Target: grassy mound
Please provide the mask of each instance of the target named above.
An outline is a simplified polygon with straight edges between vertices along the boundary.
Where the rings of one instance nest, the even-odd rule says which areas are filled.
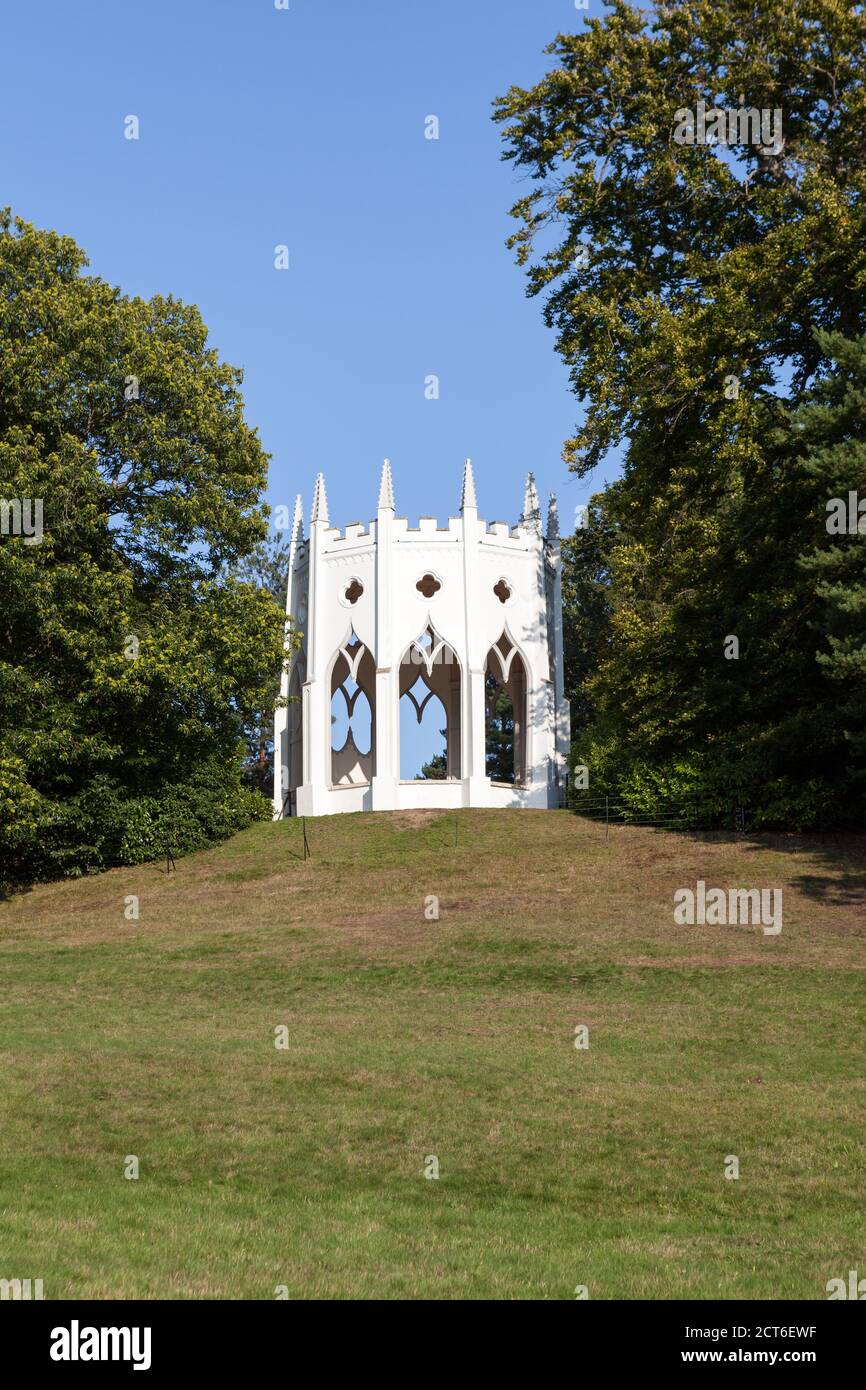
[[[471,811],[335,817],[307,823],[313,858],[304,863],[298,822],[255,825],[225,844],[179,861],[174,875],[153,864],[40,887],[0,904],[0,1183],[0,1277],[43,1278],[46,1298],[273,1298],[281,1286],[293,1297],[573,1298],[579,1284],[594,1298],[825,1298],[826,1281],[862,1264],[866,997],[866,859],[861,838],[683,836],[590,823],[563,812]],[[676,926],[672,894],[701,880],[718,887],[782,887],[785,924],[777,937],[756,926]],[[429,895],[439,898],[439,921],[424,916]],[[574,1047],[578,1026],[588,1027],[588,1049]],[[739,1158],[739,1179],[725,1178],[730,1156]]]

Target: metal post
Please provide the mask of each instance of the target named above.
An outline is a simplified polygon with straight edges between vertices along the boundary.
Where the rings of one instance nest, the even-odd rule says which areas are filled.
[[[609,798],[607,794],[605,796],[606,829],[606,839],[609,835]]]

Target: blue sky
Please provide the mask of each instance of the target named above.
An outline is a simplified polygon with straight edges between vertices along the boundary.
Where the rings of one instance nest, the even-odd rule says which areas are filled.
[[[393,460],[398,514],[447,516],[458,509],[463,457],[473,458],[482,516],[513,521],[521,509],[525,472],[534,469],[542,496],[557,490],[564,529],[602,477],[575,481],[561,463],[561,446],[581,414],[537,300],[526,299],[524,277],[503,243],[513,226],[507,210],[526,187],[500,158],[501,135],[490,119],[491,101],[513,84],[532,84],[547,68],[543,47],[559,32],[582,27],[585,14],[570,0],[294,0],[285,12],[269,0],[154,0],[135,5],[109,0],[19,2],[4,6],[0,121],[4,201],[27,220],[71,234],[89,254],[92,271],[134,294],[170,293],[198,304],[220,355],[243,370],[247,415],[272,457],[268,498],[276,506],[303,492],[307,518],[315,473],[325,471],[332,523],[341,525],[373,516],[382,457]],[[274,247],[289,246],[290,270],[274,270]],[[140,120],[140,140],[124,139],[124,117]],[[439,400],[425,400],[425,377],[439,376]],[[424,139],[426,116],[439,118],[439,140]]]

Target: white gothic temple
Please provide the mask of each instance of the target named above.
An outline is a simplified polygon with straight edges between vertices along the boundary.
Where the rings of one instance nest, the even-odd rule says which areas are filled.
[[[460,513],[440,528],[435,518],[421,517],[417,529],[396,515],[390,463],[384,460],[376,521],[348,525],[344,532],[330,525],[323,475],[316,479],[309,540],[304,540],[301,498],[297,497],[291,539],[286,613],[303,638],[281,682],[286,705],[276,711],[274,818],[368,810],[475,807],[557,807],[564,803],[570,712],[564,695],[559,531],[555,498],[551,497],[545,538],[534,479],[528,475],[522,516],[516,525],[479,520],[471,462],[465,462]],[[445,722],[445,764],[438,779],[400,780],[400,701],[409,701],[420,724],[427,702],[439,700],[438,719]],[[505,710],[506,756],[488,749],[488,730]]]

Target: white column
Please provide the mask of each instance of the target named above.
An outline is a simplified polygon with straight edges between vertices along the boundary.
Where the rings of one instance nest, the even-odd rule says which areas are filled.
[[[330,692],[324,689],[324,673],[327,663],[327,656],[323,649],[326,626],[324,615],[320,610],[323,599],[322,553],[325,533],[329,525],[323,478],[321,473],[316,480],[309,543],[309,559],[306,678],[303,688],[303,743],[304,757],[303,780],[297,791],[297,810],[299,815],[325,814],[330,783],[329,753],[330,749]]]
[[[465,642],[463,655],[462,732],[461,774],[463,785],[463,804],[467,806],[482,806],[488,803],[489,781],[486,775],[485,680],[486,651],[480,651],[482,642],[475,616],[476,606],[476,549],[480,532],[471,462],[466,460],[461,504],[463,565]]]
[[[570,707],[564,692],[564,665],[561,568],[561,553],[556,498],[551,494],[548,516],[548,539],[549,557],[553,572],[553,616],[554,670],[554,779],[557,805],[564,803],[566,778],[570,748]]]
[[[392,597],[393,577],[393,524],[395,509],[390,463],[386,458],[383,465],[377,513],[375,559],[376,589],[375,766],[375,773],[372,780],[372,810],[392,810],[397,806],[399,772],[398,669],[399,654],[393,651]]]
[[[530,620],[532,631],[536,634],[531,643],[531,658],[528,673],[528,716],[525,740],[527,790],[535,805],[540,797],[546,805],[551,803],[552,758],[554,743],[553,716],[553,682],[550,675],[545,550],[538,495],[533,473],[527,475],[523,511],[519,524],[527,543],[530,560],[535,572],[535,611]]]
[[[275,710],[274,741],[274,772],[273,811],[275,820],[282,818],[288,790],[284,784],[284,772],[288,761],[287,732],[289,711],[286,705]],[[290,543],[286,605],[286,630],[289,617],[295,617],[296,599],[294,591],[295,577],[294,573],[299,547],[303,540],[302,501],[300,493],[296,498]],[[288,694],[292,661],[281,672],[280,697],[285,700]]]

